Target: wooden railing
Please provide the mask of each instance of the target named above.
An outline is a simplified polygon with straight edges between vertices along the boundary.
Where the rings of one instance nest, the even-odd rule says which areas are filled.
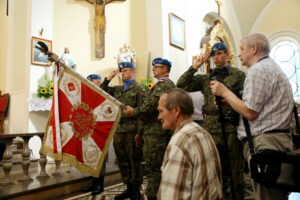
[[[11,177],[11,171],[13,164],[13,150],[12,148],[14,139],[17,137],[21,137],[23,140],[23,148],[21,152],[22,159],[21,163],[20,163],[22,167],[23,173],[21,177],[19,177],[18,181],[23,183],[32,182],[33,180],[29,175],[29,170],[31,162],[30,159],[30,154],[31,152],[29,148],[29,141],[33,136],[37,136],[41,138],[42,140],[44,133],[40,132],[39,133],[35,133],[15,134],[0,134],[0,139],[4,141],[5,141],[6,147],[5,151],[3,155],[2,166],[4,173],[4,178],[0,177],[0,185],[4,185],[2,186],[14,184]],[[40,165],[40,173],[38,177],[43,177],[48,176],[45,169],[47,162],[47,157],[40,152],[40,157],[39,161]]]
[[[6,147],[5,151],[3,155],[3,159],[0,163],[0,199],[8,199],[17,197],[21,197],[25,199],[40,199],[37,194],[49,194],[47,190],[51,190],[51,194],[53,198],[61,195],[65,195],[71,192],[78,192],[85,185],[86,185],[90,177],[88,174],[82,173],[75,168],[66,163],[48,158],[39,149],[32,146],[29,147],[29,140],[31,146],[32,144],[30,139],[37,136],[42,140],[45,133],[40,132],[38,133],[6,134],[0,133],[0,140],[5,141]],[[109,150],[108,159],[106,163],[106,183],[110,184],[115,183],[120,181],[119,171],[115,161],[115,157],[112,145],[111,145]],[[36,158],[39,154],[41,158]],[[29,197],[23,195],[32,195]]]

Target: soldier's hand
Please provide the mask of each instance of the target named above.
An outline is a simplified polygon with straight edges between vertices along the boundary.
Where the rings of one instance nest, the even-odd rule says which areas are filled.
[[[196,70],[198,70],[200,66],[204,64],[210,57],[210,52],[208,52],[203,56],[197,56],[193,58],[193,68]]]
[[[118,69],[114,69],[116,70],[111,71],[107,78],[109,81],[113,79],[118,72]]]
[[[123,114],[128,117],[131,117],[133,114],[133,108],[129,106],[126,106],[126,109],[123,110]]]
[[[135,143],[135,145],[138,149],[141,145],[142,143],[142,136],[140,134],[136,134],[134,139]]]

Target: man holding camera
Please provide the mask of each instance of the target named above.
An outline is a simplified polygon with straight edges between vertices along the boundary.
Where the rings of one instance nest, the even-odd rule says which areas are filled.
[[[292,152],[293,148],[290,132],[290,128],[292,117],[292,112],[294,104],[292,89],[287,77],[273,59],[269,58],[270,46],[268,38],[263,33],[255,33],[242,39],[240,47],[241,52],[239,56],[243,65],[249,68],[245,81],[243,95],[241,100],[221,83],[217,81],[211,81],[211,89],[214,94],[223,97],[227,103],[249,121],[253,144],[255,153],[265,149],[277,150],[284,152]],[[253,181],[256,200],[288,200],[288,193],[282,190],[276,189],[259,184],[255,181]],[[241,122],[238,128],[238,136],[242,141],[246,139],[246,131],[243,123]],[[248,143],[245,143],[243,148],[245,159],[249,162],[251,157]],[[286,173],[285,176],[289,175],[287,170],[283,169]]]
[[[219,113],[214,103],[215,98],[210,89],[210,83],[211,79],[216,79],[231,89],[234,93],[239,94],[243,89],[245,74],[240,70],[229,65],[228,64],[228,57],[229,55],[227,46],[223,43],[216,43],[212,48],[211,52],[204,55],[205,56],[200,56],[195,59],[192,66],[180,77],[177,83],[177,86],[189,92],[201,91],[204,96],[204,104],[203,109],[204,119],[203,126],[211,135],[218,149],[221,160],[223,184],[223,191],[224,199],[233,199],[232,194],[233,191],[230,191],[230,182],[229,178],[230,170],[232,170],[234,189],[235,195],[237,200],[243,199],[244,193],[244,182],[243,178],[244,162],[241,152],[241,145],[236,135],[237,133],[238,120],[239,120],[237,113],[233,111],[234,110],[223,101],[223,115],[226,117],[224,121],[227,135],[228,148],[229,152],[226,152],[224,142],[222,138],[221,122],[219,120]],[[211,56],[216,67],[210,70],[209,74],[202,74],[194,75],[202,64],[208,61]],[[227,153],[229,154],[230,163],[230,167],[229,169],[226,157]]]

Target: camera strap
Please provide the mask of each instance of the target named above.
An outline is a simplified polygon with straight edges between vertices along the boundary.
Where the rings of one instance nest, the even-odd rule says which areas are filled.
[[[253,138],[251,134],[250,126],[248,121],[245,117],[241,117],[243,118],[243,121],[247,137],[247,139],[250,151],[251,157],[254,153],[254,148],[253,141],[252,137]]]
[[[265,59],[269,58],[269,55],[264,55],[266,56],[262,56],[257,62],[257,63]]]
[[[296,131],[299,136],[300,134],[300,128],[298,114],[296,105],[294,105],[293,111],[295,119],[296,127]]]
[[[225,125],[225,121],[223,113],[222,103],[222,99],[220,96],[216,96],[216,102],[218,107],[219,115],[219,119],[221,124],[222,136],[224,144],[225,150],[225,158],[228,162],[227,161],[228,172],[230,180],[230,183],[232,195],[232,199],[235,200],[236,200],[234,185],[233,181],[233,177],[232,173],[231,166],[232,161],[230,161],[229,154],[229,150],[228,146],[227,135]]]

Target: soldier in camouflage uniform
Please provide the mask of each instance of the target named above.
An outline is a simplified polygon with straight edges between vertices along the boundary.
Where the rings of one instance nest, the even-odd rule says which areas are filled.
[[[144,129],[144,133],[143,137],[144,143],[143,150],[145,161],[146,161],[145,172],[148,181],[148,185],[146,190],[146,194],[149,200],[155,200],[158,189],[160,184],[161,176],[161,172],[160,168],[162,164],[163,159],[165,150],[168,144],[171,137],[172,132],[170,130],[166,130],[162,129],[162,125],[161,121],[157,119],[159,113],[157,109],[159,99],[161,94],[170,89],[175,87],[174,83],[168,78],[171,67],[171,62],[165,59],[157,58],[152,61],[153,69],[152,69],[154,77],[158,79],[158,81],[150,90],[148,96],[143,103],[139,108],[135,108],[127,107],[125,112],[128,115],[138,116],[143,122]]]
[[[223,104],[223,113],[225,117],[225,125],[229,152],[230,164],[230,169],[228,167],[224,149],[224,143],[222,137],[221,123],[219,121],[219,113],[214,103],[216,97],[211,93],[210,86],[210,79],[213,77],[224,83],[228,87],[236,94],[242,92],[245,75],[241,70],[228,65],[228,50],[224,43],[216,43],[213,47],[211,52],[203,56],[205,57],[198,57],[190,68],[179,79],[177,83],[177,87],[184,89],[189,92],[200,91],[204,94],[204,105],[202,110],[204,115],[204,119],[203,126],[212,136],[220,154],[222,169],[223,189],[224,199],[232,199],[230,189],[230,184],[228,174],[229,170],[233,170],[232,171],[236,199],[240,200],[244,199],[244,182],[243,178],[244,162],[242,155],[242,148],[237,136],[237,124],[239,120],[238,115],[234,112],[232,108],[225,104]],[[216,67],[214,70],[210,70],[209,74],[194,75],[201,65],[207,61],[210,57],[212,55]]]
[[[142,156],[142,147],[135,144],[135,134],[142,134],[142,124],[138,122],[137,117],[127,117],[123,115],[122,116],[113,139],[113,143],[116,155],[118,167],[120,168],[121,175],[124,183],[127,184],[127,189],[122,193],[116,196],[115,199],[118,200],[129,198],[132,200],[140,200],[140,186],[142,183],[142,170],[141,166]],[[119,65],[120,70],[122,74],[123,85],[117,86],[112,87],[108,86],[113,77],[117,74],[118,70],[113,70],[110,74],[104,81],[101,85],[101,89],[102,88],[122,103],[131,106],[135,108],[140,106],[144,100],[145,90],[141,84],[134,80],[134,65],[128,62],[124,62]]]

